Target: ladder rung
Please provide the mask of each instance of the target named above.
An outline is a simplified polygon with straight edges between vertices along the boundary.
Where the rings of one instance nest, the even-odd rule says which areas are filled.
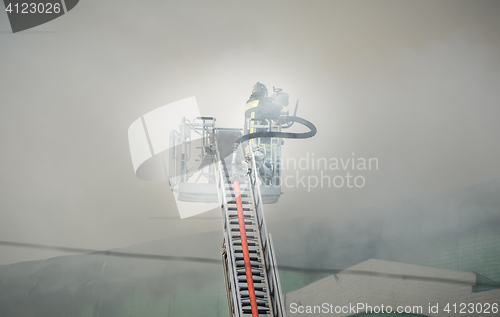
[[[231,231],[235,232],[239,232],[241,230],[238,228],[231,228]],[[246,232],[254,232],[255,230],[251,228],[245,228],[246,230]]]
[[[253,281],[255,284],[259,283],[257,284],[262,284],[264,283],[264,279],[261,277],[259,277],[255,278],[254,276]],[[246,282],[246,277],[244,276],[240,276],[242,277],[238,277],[238,282]]]
[[[259,270],[259,272],[262,272],[262,265],[252,265],[252,270]],[[245,272],[245,267],[243,266],[236,268],[236,272]]]
[[[235,207],[228,207],[228,210],[231,211],[237,211],[237,208]],[[253,209],[249,208],[242,208],[244,212],[245,211],[250,211]]]
[[[236,214],[229,214],[228,217],[231,218],[236,218],[239,216]],[[244,215],[244,218],[251,219],[253,219],[252,215]]]
[[[249,259],[250,257],[250,261],[259,262],[260,262],[259,258],[258,257],[254,257],[250,256]],[[233,257],[235,258],[235,261],[243,261],[244,259],[245,258],[238,256]]]
[[[257,262],[251,262],[250,265],[251,263],[251,268],[254,269],[262,269],[262,264],[259,262],[255,263]],[[236,267],[236,270],[241,269],[245,270],[244,263],[242,264],[237,264],[235,262]]]
[[[239,221],[230,221],[230,224],[233,225],[238,225],[239,223]],[[254,222],[248,221],[243,222],[246,224],[244,225],[254,225]]]
[[[266,295],[264,294],[255,294],[256,298],[258,298],[260,300],[266,300]],[[249,300],[249,297],[247,296],[242,296],[240,297],[242,301],[245,300]]]
[[[253,276],[258,276],[262,277],[264,276],[262,272],[253,271],[251,272]],[[243,271],[239,271],[237,272],[237,276],[242,276],[246,275],[246,273],[244,269]]]
[[[265,287],[255,286],[257,287],[254,287],[255,290],[260,292],[264,292],[266,291]],[[240,286],[240,291],[248,291],[248,286]]]
[[[252,268],[252,272],[251,272],[253,276],[257,276],[264,277],[263,271],[259,268]],[[245,268],[243,267],[239,268],[236,271],[237,276],[245,276],[246,274]]]
[[[247,242],[248,246],[257,246],[257,244],[253,242],[248,242],[248,244]],[[242,245],[241,242],[235,242],[234,241],[233,246],[240,246]]]
[[[267,301],[262,301],[262,299],[257,299],[257,306],[266,308],[268,307],[267,305]],[[250,306],[250,300],[245,299],[244,301],[242,298],[242,304],[245,306]]]
[[[247,240],[250,240],[257,241],[256,237],[254,236],[250,236],[252,235],[248,236],[247,235]],[[241,238],[241,237],[236,235],[232,235],[233,240],[234,239],[236,239],[240,240]]]
[[[249,253],[253,253],[257,254],[258,252],[258,250],[249,250]],[[234,253],[243,253],[243,250],[234,250]]]
[[[228,204],[236,204],[236,201],[235,200],[231,200],[226,203]],[[252,202],[248,201],[242,201],[242,204],[249,204]]]
[[[259,308],[258,311],[259,314],[269,314],[269,310],[267,309],[263,309]],[[246,314],[250,314],[252,313],[251,309],[242,309],[243,313]]]

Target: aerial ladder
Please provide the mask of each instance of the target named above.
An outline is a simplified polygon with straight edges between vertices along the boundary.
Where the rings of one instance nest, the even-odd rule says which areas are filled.
[[[173,190],[179,200],[191,202],[218,202],[220,206],[224,235],[221,252],[229,313],[230,317],[260,316],[285,317],[286,311],[278,271],[272,236],[268,233],[265,220],[263,203],[277,203],[281,193],[281,148],[284,138],[310,138],[317,132],[315,126],[307,120],[294,116],[283,115],[277,120],[251,118],[247,123],[253,133],[242,135],[241,129],[217,128],[213,117],[198,117],[191,120],[183,119],[178,131],[172,131],[170,135],[170,152],[168,174],[178,176],[171,184]],[[290,128],[296,121],[311,129],[305,133],[282,132],[282,128]],[[255,149],[265,137],[267,150],[265,161],[255,157]],[[265,180],[260,172],[262,164],[267,164],[273,175]],[[191,135],[197,136],[196,141],[192,140]]]
[[[221,252],[226,286],[229,312],[230,316],[271,316],[281,317],[286,316],[274,251],[271,235],[267,231],[264,215],[262,197],[258,180],[256,162],[252,151],[246,157],[246,165],[236,166],[233,158],[228,157],[218,162],[218,172],[217,183],[221,205],[224,234],[224,239]],[[235,149],[234,156],[238,156],[239,149]]]

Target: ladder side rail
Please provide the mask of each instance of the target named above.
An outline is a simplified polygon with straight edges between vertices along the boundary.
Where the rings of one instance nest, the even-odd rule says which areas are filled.
[[[217,167],[217,178],[219,195],[221,206],[224,233],[224,237],[226,244],[226,249],[228,265],[229,279],[230,283],[227,285],[231,288],[228,291],[232,292],[232,297],[235,308],[233,311],[234,315],[229,317],[239,317],[243,316],[242,305],[240,300],[241,296],[237,281],[237,274],[235,270],[234,257],[234,251],[232,248],[233,243],[231,233],[227,231],[230,230],[229,218],[228,214],[227,205],[227,201],[225,187],[224,177],[222,173],[223,168],[221,160],[218,160]]]
[[[258,198],[260,201],[258,206],[256,206],[256,213],[259,215],[257,216],[258,222],[259,232],[261,237],[263,250],[265,251],[268,249],[267,232],[267,227],[266,227],[264,218],[263,213],[263,208],[260,194],[258,194],[259,198]]]
[[[261,259],[262,265],[262,271],[264,280],[266,297],[268,310],[271,314],[270,317],[275,317],[274,313],[273,304],[272,281],[269,277],[269,261],[266,261],[266,253],[264,249],[266,244],[266,240],[262,230],[263,229],[259,224],[259,220],[257,215],[258,205],[256,204],[255,197],[256,192],[255,189],[255,183],[252,183],[251,176],[252,178],[252,172],[247,176],[249,181],[249,188],[251,192],[250,201],[253,206],[253,215],[255,219],[256,223],[256,229],[257,233],[256,237],[258,241],[259,251],[258,251]]]
[[[231,180],[234,188],[234,194],[237,211],[238,227],[236,230],[239,230],[244,265],[244,269],[246,280],[247,287],[251,309],[250,310],[252,317],[259,317],[259,312],[258,305],[256,297],[255,289],[254,280],[252,272],[250,253],[247,237],[247,228],[245,222],[245,217],[240,189],[240,182],[238,177]],[[259,241],[261,239],[257,236]]]
[[[232,242],[231,232],[229,232],[230,228],[228,215],[226,194],[223,175],[222,174],[222,167],[220,161],[219,164],[218,173],[220,197],[223,223],[224,235],[224,240],[226,244],[226,249],[228,265],[228,272],[230,284],[227,285],[229,289],[227,290],[231,293],[233,304],[234,302],[233,311],[234,315],[229,317],[238,317],[243,316],[242,305],[240,299],[241,298],[238,285],[237,279],[237,275],[235,271],[234,256],[234,251],[232,248],[233,243]]]
[[[231,291],[234,304],[234,308],[233,312],[235,317],[243,316],[241,297],[238,285],[237,276],[237,272],[235,271],[234,254],[232,238],[230,230],[229,218],[228,214],[226,193],[225,186],[224,177],[222,173],[222,164],[219,160],[218,167],[218,172],[220,195],[220,200],[222,204],[221,208],[223,215],[223,221],[224,237],[226,244],[226,248],[228,263],[228,270],[230,282],[229,286]]]
[[[286,313],[282,296],[282,292],[278,272],[276,259],[274,255],[274,248],[273,248],[271,235],[267,231],[261,197],[260,186],[257,180],[257,172],[255,160],[252,151],[249,152],[251,156],[250,158],[252,166],[250,175],[249,175],[251,182],[252,180],[253,197],[255,204],[256,216],[260,233],[263,237],[262,242],[262,250],[264,254],[264,258],[270,290],[272,308],[276,317],[285,317]]]
[[[233,314],[229,317],[239,317],[243,316],[242,308],[241,297],[237,280],[237,276],[234,270],[235,266],[234,261],[234,252],[228,250],[231,250],[231,246],[226,243],[227,271],[224,275],[228,274],[229,284],[227,284],[228,290],[232,299],[231,303]],[[230,240],[230,233],[226,231],[224,234],[224,238],[226,242]]]
[[[260,218],[259,233],[262,247],[261,251],[264,264],[265,268],[266,279],[268,287],[269,299],[269,303],[270,309],[273,313],[273,317],[277,316],[278,306],[277,308],[276,297],[277,292],[276,285],[274,275],[275,273],[272,267],[272,262],[269,247],[269,241],[267,237],[267,230],[265,226],[264,218]],[[258,209],[261,214],[262,211],[262,207],[260,204]]]
[[[255,210],[258,226],[259,234],[261,242],[261,248],[262,256],[265,268],[266,284],[268,287],[269,303],[269,307],[273,317],[282,317],[280,310],[280,304],[278,300],[280,296],[280,290],[278,287],[275,276],[276,273],[273,267],[272,255],[269,249],[269,242],[267,228],[265,221],[263,209],[263,205],[261,197],[260,186],[257,180],[258,180],[256,165],[252,150],[248,152],[250,153],[251,172],[249,177],[252,182],[252,193],[255,205]]]
[[[251,170],[250,177],[252,188],[252,193],[255,206],[256,219],[259,230],[259,234],[261,239],[261,245],[266,266],[266,269],[268,269],[269,265],[269,261],[267,261],[268,256],[269,258],[268,252],[267,225],[266,227],[264,217],[263,210],[263,206],[260,189],[260,185],[258,183],[258,179],[255,159],[252,151],[249,151],[252,166]],[[273,278],[268,278],[270,285],[268,286],[272,287],[273,282]],[[269,275],[269,271],[270,270],[266,270],[267,274]]]
[[[273,273],[274,282],[276,289],[277,292],[275,297],[278,304],[278,309],[279,315],[276,316],[279,317],[286,317],[286,309],[280,282],[279,273],[276,259],[274,246],[271,233],[268,237],[269,239],[270,253],[271,257],[270,259],[272,263],[271,264],[271,270],[273,270],[274,275]]]
[[[255,159],[253,152],[249,149],[251,165],[250,181],[253,189],[252,192],[253,198],[255,205],[256,216],[257,222],[262,239],[262,248],[267,250],[267,228],[265,224],[262,203],[262,197],[259,184],[258,185],[258,180],[256,164]]]
[[[229,275],[229,265],[227,257],[226,245],[224,240],[222,247],[221,245],[221,255],[223,266],[224,279],[226,290],[226,294],[228,305],[229,316],[231,317],[237,315],[235,312],[235,307],[236,303],[234,303],[233,293],[234,293],[232,286],[231,288],[231,283]]]
[[[233,248],[234,243],[233,240],[229,216],[226,188],[226,180],[223,172],[225,167],[224,157],[221,159],[216,138],[214,137],[215,150],[216,172],[216,179],[218,187],[219,197],[219,202],[221,203],[221,207],[224,235],[224,240],[226,247],[226,254],[228,263],[228,271],[230,283],[227,285],[231,288],[227,291],[231,292],[232,300],[234,304],[233,309],[233,315],[228,317],[243,317],[243,306],[241,300],[242,296],[239,286],[236,268],[235,257],[235,251]]]

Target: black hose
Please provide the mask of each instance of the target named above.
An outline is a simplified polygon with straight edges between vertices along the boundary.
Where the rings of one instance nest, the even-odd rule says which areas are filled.
[[[238,148],[241,143],[252,139],[259,138],[265,138],[272,137],[292,139],[305,139],[313,137],[317,132],[316,126],[309,121],[305,119],[299,117],[293,116],[287,116],[285,117],[281,117],[278,122],[282,121],[290,126],[295,122],[302,124],[310,129],[310,131],[301,133],[289,132],[271,132],[271,131],[251,133],[243,136],[236,140],[234,144],[232,162],[231,164],[232,174],[231,180],[237,179],[238,177],[236,166]],[[225,164],[223,164],[226,175],[229,175],[227,168]],[[221,161],[224,163],[224,160]]]
[[[296,122],[301,124],[309,128],[311,130],[308,132],[299,133],[291,132],[272,132],[268,131],[264,132],[257,132],[248,134],[241,137],[235,142],[235,146],[237,146],[241,143],[251,139],[260,138],[273,137],[293,139],[305,139],[313,137],[317,132],[317,130],[314,124],[307,120],[299,117],[293,116],[289,116],[285,117],[282,117],[284,122],[290,123],[291,122]]]

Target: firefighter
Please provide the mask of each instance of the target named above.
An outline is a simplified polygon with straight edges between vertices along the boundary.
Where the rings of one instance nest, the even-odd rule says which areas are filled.
[[[251,124],[266,125],[266,120],[277,120],[280,115],[283,108],[288,105],[288,93],[283,93],[281,89],[275,89],[273,94],[269,98],[267,88],[264,84],[257,82],[252,89],[252,93],[247,102],[245,108],[245,121],[244,134],[262,131],[266,129],[258,129],[258,130],[248,127],[249,121]],[[255,119],[257,120],[247,120],[249,119]]]
[[[269,98],[267,88],[264,84],[257,82],[252,89],[252,93],[245,107],[245,119],[244,134],[267,131],[267,128],[253,128],[248,125],[267,125],[270,120],[277,120],[280,115],[283,107],[288,105],[288,93],[283,93],[281,89],[274,89],[274,93]],[[270,160],[271,138],[260,138],[258,142],[254,139],[250,140],[251,147],[254,152],[260,174],[263,180],[266,185],[270,184],[273,172],[273,168]]]

